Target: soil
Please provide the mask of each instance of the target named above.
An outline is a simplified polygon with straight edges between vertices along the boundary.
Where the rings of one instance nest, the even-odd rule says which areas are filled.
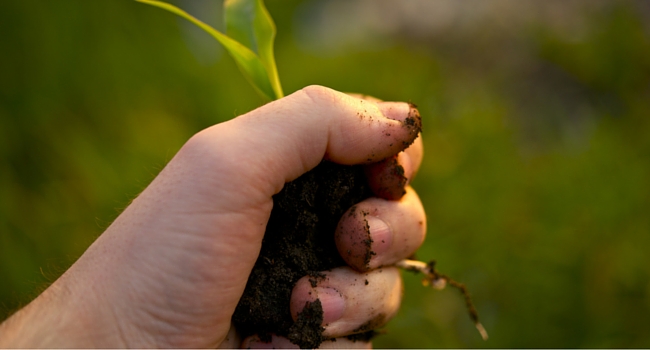
[[[382,195],[382,183],[368,183],[366,173],[368,166],[346,166],[324,161],[313,169],[292,182],[287,183],[281,191],[273,197],[274,204],[266,230],[259,257],[251,273],[247,285],[233,316],[233,321],[242,337],[257,334],[263,342],[271,342],[271,334],[283,336],[302,348],[316,348],[326,339],[322,334],[323,309],[319,300],[307,304],[294,323],[289,310],[291,292],[296,282],[304,276],[311,276],[312,287],[316,285],[319,279],[324,277],[321,272],[346,265],[339,253],[334,241],[334,233],[341,216],[352,206],[374,195],[388,199],[399,198],[404,193],[403,168],[394,160],[396,172],[403,171],[396,181],[402,186],[395,195],[388,190],[386,195]],[[422,121],[413,104],[412,113],[402,124],[412,135],[412,142],[420,131]],[[377,322],[357,330],[360,334],[349,336],[353,340],[368,340],[377,333],[373,331]],[[374,252],[368,249],[368,260]],[[405,142],[404,148],[411,143]],[[386,178],[393,179],[389,174]]]
[[[373,195],[362,166],[346,166],[324,161],[314,169],[286,185],[274,198],[274,206],[266,230],[260,255],[251,273],[246,288],[233,317],[233,321],[242,337],[257,334],[262,341],[271,341],[271,333],[286,337],[302,348],[317,348],[324,339],[322,335],[322,308],[319,300],[307,305],[294,324],[289,309],[289,302],[292,288],[299,279],[307,275],[313,277],[313,286],[323,275],[319,272],[346,265],[336,249],[333,232],[344,212],[355,204]]]

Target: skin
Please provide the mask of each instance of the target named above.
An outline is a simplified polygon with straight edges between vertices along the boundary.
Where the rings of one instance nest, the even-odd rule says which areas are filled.
[[[123,347],[290,347],[286,339],[274,336],[271,344],[262,343],[255,337],[240,340],[230,320],[259,252],[264,232],[272,207],[272,197],[283,185],[316,166],[323,158],[342,164],[369,164],[398,154],[409,182],[422,161],[422,147],[415,129],[403,127],[402,122],[412,111],[408,104],[365,99],[317,86],[311,86],[232,120],[206,129],[193,136],[153,181],[65,273],[37,298],[0,325],[0,347],[58,348]],[[327,276],[313,288],[306,278],[297,283],[291,298],[291,310],[294,318],[307,301],[311,301],[320,294],[325,316],[325,335],[338,337],[382,326],[397,312],[401,298],[401,280],[398,272],[389,265],[410,255],[424,239],[424,212],[415,192],[407,187],[405,196],[396,200],[372,198],[357,205],[372,216],[369,235],[380,238],[368,247],[377,251],[368,264],[358,264],[351,258],[347,267],[324,272]],[[355,249],[360,239],[345,234],[368,222],[366,216],[344,216],[335,235],[340,250]],[[367,347],[371,344],[340,339],[324,343],[322,347]],[[367,172],[370,179],[386,172],[381,168]]]

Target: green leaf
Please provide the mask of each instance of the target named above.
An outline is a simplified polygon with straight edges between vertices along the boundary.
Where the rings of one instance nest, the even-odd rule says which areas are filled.
[[[245,46],[220,32],[182,10],[170,4],[155,0],[136,0],[136,1],[164,9],[168,11],[176,14],[186,19],[200,27],[220,42],[233,58],[245,77],[259,94],[267,100],[272,100],[277,96],[269,78],[269,75],[261,59],[255,53]]]
[[[257,53],[266,69],[277,99],[283,97],[283,93],[280,82],[274,55],[274,51],[273,46],[276,33],[276,27],[262,0],[226,0],[224,4],[226,29],[226,33],[232,38],[238,41]]]
[[[249,48],[257,54],[258,53],[257,44],[253,27],[253,22],[255,15],[255,1],[243,0],[226,0],[224,3],[224,20],[226,27],[225,34]]]

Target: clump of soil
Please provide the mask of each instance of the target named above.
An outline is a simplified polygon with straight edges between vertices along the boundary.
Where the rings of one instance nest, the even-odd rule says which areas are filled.
[[[271,334],[283,336],[302,348],[317,348],[325,339],[322,334],[323,309],[319,299],[307,304],[294,323],[289,309],[291,292],[296,282],[304,276],[312,276],[311,284],[315,287],[319,279],[324,277],[320,272],[346,265],[335,246],[334,233],[337,225],[344,212],[354,205],[374,195],[372,191],[381,192],[380,184],[369,184],[363,166],[347,166],[323,161],[318,166],[292,182],[287,183],[279,193],[273,197],[274,204],[266,230],[259,257],[251,273],[247,285],[233,316],[233,322],[243,338],[256,334],[265,342],[271,342]],[[409,142],[403,142],[407,148],[420,132],[421,122],[419,114],[413,105],[409,117],[402,123],[402,127],[407,128],[412,137]],[[358,330],[361,334],[350,338],[356,340],[367,340],[375,334],[370,327]],[[394,199],[389,196],[375,193],[383,198]],[[403,194],[403,187],[398,194]]]
[[[267,227],[260,254],[250,276],[244,293],[232,319],[243,338],[256,333],[262,341],[271,341],[271,333],[286,337],[302,348],[316,348],[324,339],[322,335],[322,308],[319,300],[307,306],[294,324],[289,308],[289,302],[292,289],[296,282],[305,275],[312,276],[315,284],[323,271],[346,265],[337,250],[333,235],[337,224],[344,212],[355,204],[374,195],[368,184],[362,166],[346,166],[324,161],[317,167],[295,180],[286,184],[280,193],[274,196],[274,206]]]

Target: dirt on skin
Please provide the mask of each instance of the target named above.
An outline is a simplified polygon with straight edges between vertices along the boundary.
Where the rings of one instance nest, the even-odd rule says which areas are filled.
[[[304,276],[309,276],[313,287],[324,277],[321,272],[346,265],[339,254],[334,241],[334,233],[339,220],[350,207],[374,195],[372,188],[369,184],[363,166],[346,166],[324,161],[318,166],[292,182],[287,183],[281,191],[273,197],[274,205],[266,230],[260,254],[249,278],[247,285],[233,316],[233,321],[242,338],[256,334],[265,342],[271,342],[271,334],[287,337],[293,343],[303,348],[317,348],[325,339],[322,334],[323,309],[320,300],[307,304],[294,323],[289,310],[291,292],[296,282]],[[419,115],[416,111],[402,123],[415,137],[420,131],[421,123]],[[365,341],[375,333],[366,329],[359,329],[363,334],[352,338]],[[368,256],[375,253],[368,249]]]

